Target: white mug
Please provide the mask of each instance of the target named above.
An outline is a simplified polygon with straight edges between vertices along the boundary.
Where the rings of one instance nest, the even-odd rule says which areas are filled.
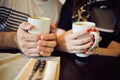
[[[28,17],[28,22],[34,26],[31,30],[28,30],[29,33],[36,34],[40,34],[49,33],[50,31],[50,18],[40,17]]]
[[[80,30],[85,30],[89,28],[95,28],[96,24],[95,26],[95,23],[91,22],[74,22],[72,25],[72,32],[74,33]],[[95,37],[94,42],[93,46],[92,46],[87,50],[90,51],[96,47],[98,46],[99,42],[99,34],[96,32],[90,32],[90,34],[88,35],[83,36],[82,38],[92,35],[94,35],[94,39]],[[86,57],[90,55],[79,53],[75,54],[79,57]]]

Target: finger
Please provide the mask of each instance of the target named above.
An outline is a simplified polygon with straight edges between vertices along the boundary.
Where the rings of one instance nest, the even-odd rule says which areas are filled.
[[[18,26],[24,30],[29,30],[33,28],[33,27],[30,23],[26,22],[23,22]]]
[[[79,51],[83,51],[84,50],[85,51],[89,49],[93,44],[93,42],[90,42],[83,45],[77,46],[72,46],[73,48],[71,49],[75,49]]]
[[[86,54],[91,55],[95,54],[91,51],[90,52],[86,52]]]
[[[51,54],[54,50],[54,48],[49,48],[41,47],[41,50],[40,47],[38,51],[40,52],[39,55],[46,56],[50,56]]]
[[[56,25],[54,23],[51,23],[50,26],[50,32],[54,33],[54,31],[55,33],[57,28]]]
[[[39,47],[41,46],[37,47],[37,51],[40,52],[50,53],[54,51],[54,48],[46,47]]]
[[[47,41],[39,40],[37,44],[39,46],[51,47],[55,47],[57,43],[55,42],[57,41]]]
[[[51,53],[47,52],[41,52],[40,54],[43,56],[49,56],[53,53],[49,52]]]
[[[55,33],[51,33],[49,34],[45,34],[41,35],[41,39],[44,40],[56,40],[56,38],[57,38]]]
[[[76,52],[85,52],[86,50],[86,48],[82,48],[79,46],[72,46],[71,50],[73,53]]]
[[[82,53],[87,51],[85,50],[79,50],[81,51],[77,50],[72,50],[71,54],[72,53],[77,53],[77,54],[81,53],[84,54]]]
[[[88,34],[87,30],[81,30],[76,32],[71,35],[70,36],[71,39],[75,39],[85,35]]]
[[[40,39],[40,35],[30,34],[26,31],[24,29],[21,28],[18,29],[18,31],[17,31],[17,37],[18,37],[18,39],[22,40],[21,39],[26,41],[38,41]],[[23,24],[27,22],[24,22]],[[23,35],[23,34],[25,34]],[[22,25],[22,24],[21,24]],[[22,26],[21,27],[22,27]],[[23,26],[24,27],[24,26]]]
[[[28,49],[33,48],[37,48],[37,42],[27,42],[23,44],[23,48],[24,46],[27,47]]]
[[[33,35],[22,31],[20,32],[24,32],[23,33],[17,34],[18,38],[18,39],[26,41],[28,41],[31,42],[29,41],[35,42],[39,40],[40,40],[40,35]],[[24,33],[24,35],[22,34]]]
[[[36,41],[40,40],[41,35],[37,34],[27,34],[24,38],[25,40],[30,42],[31,41],[36,42]]]
[[[40,40],[40,37],[41,35],[36,34],[38,35],[33,34],[29,34],[29,33],[22,30],[19,30],[18,34],[19,32],[18,37],[20,37],[21,40],[30,41],[36,42],[36,41]],[[23,34],[24,34],[24,35],[23,36]]]
[[[22,52],[27,56],[40,56],[39,51],[38,53],[37,48],[32,48],[28,49],[24,49]]]
[[[71,45],[83,45],[92,41],[92,38],[91,37],[87,37],[87,38],[78,39],[72,40],[70,41]]]
[[[92,28],[91,31],[95,32],[99,32],[98,33],[100,32],[96,29],[98,28]]]

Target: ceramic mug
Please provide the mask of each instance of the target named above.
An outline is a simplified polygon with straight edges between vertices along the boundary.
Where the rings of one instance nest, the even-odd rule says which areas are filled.
[[[74,22],[72,25],[72,32],[74,33],[81,30],[85,30],[91,28],[95,28],[96,24],[95,26],[95,23],[91,22]],[[92,35],[94,35],[94,42],[93,46],[92,46],[87,50],[90,51],[96,47],[98,46],[99,42],[99,34],[96,32],[89,32],[91,33],[84,36],[82,36],[82,38]],[[86,57],[90,55],[80,53],[76,53],[77,56],[80,57]]]
[[[36,34],[40,34],[49,33],[50,31],[50,18],[42,17],[28,17],[28,22],[34,26],[31,30],[28,30],[29,33]]]

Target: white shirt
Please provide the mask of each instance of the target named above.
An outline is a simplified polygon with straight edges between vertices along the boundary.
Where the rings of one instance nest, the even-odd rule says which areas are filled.
[[[55,22],[53,23],[57,24],[59,17],[61,9],[62,4],[61,3],[59,0],[49,0],[45,2],[40,0],[1,0],[0,7],[0,17],[2,25],[1,23],[0,26],[0,30],[9,30],[7,31],[12,30],[17,30],[18,26],[21,22],[26,21],[28,16],[33,16],[46,17],[51,18],[51,22]],[[3,13],[7,13],[4,15]],[[6,14],[10,14],[8,15],[6,15]],[[7,16],[7,20],[6,18]]]

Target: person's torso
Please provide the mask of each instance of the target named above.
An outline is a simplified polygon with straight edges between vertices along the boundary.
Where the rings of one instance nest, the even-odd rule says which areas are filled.
[[[59,18],[59,14],[61,9],[62,4],[58,1],[60,0],[49,0],[45,2],[44,2],[41,0],[1,0],[0,9],[0,30],[3,31],[12,31],[17,30],[18,27],[20,23],[24,22],[22,21],[27,21],[27,17],[31,16],[35,16],[46,17],[51,18],[51,22],[55,22],[53,23],[57,24]]]

